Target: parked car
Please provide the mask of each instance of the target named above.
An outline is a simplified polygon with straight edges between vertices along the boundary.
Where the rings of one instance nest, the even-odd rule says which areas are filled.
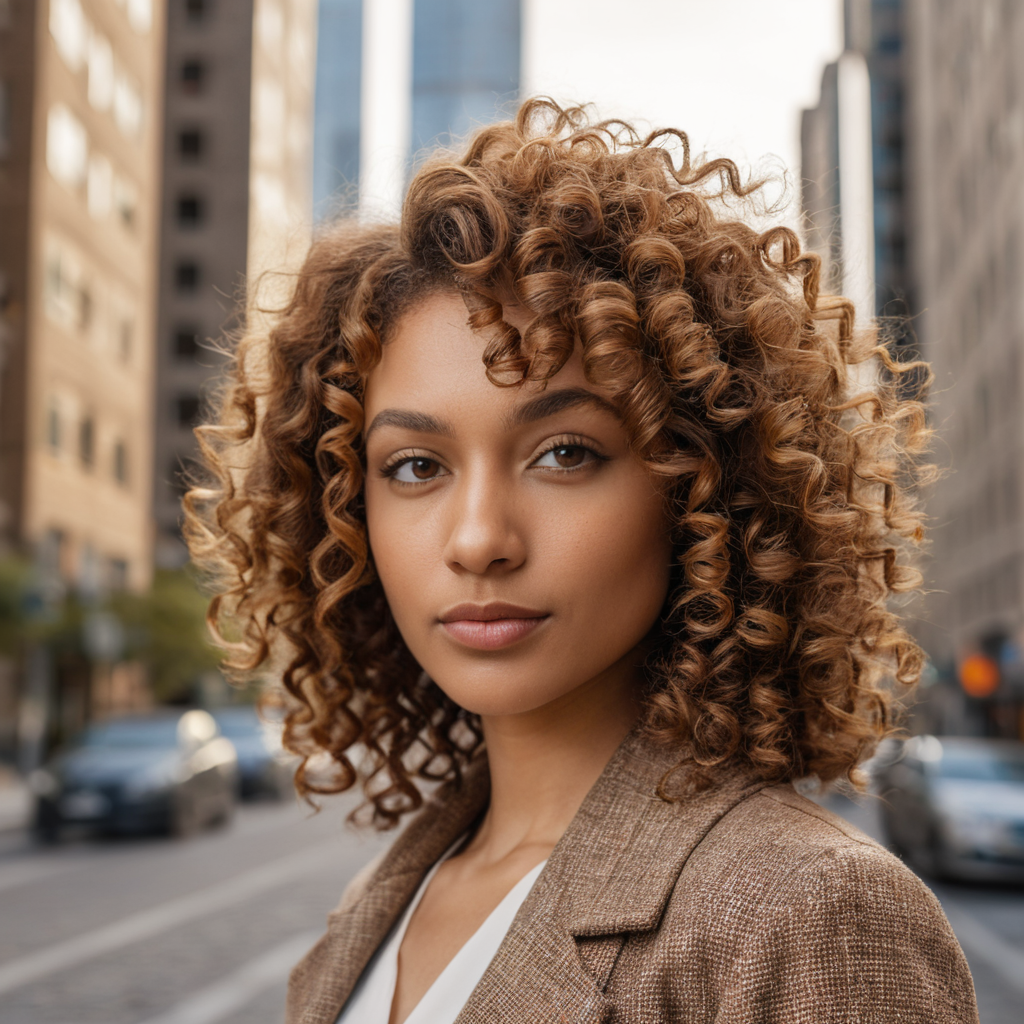
[[[261,718],[254,706],[229,706],[212,711],[223,735],[230,739],[237,750],[239,767],[240,795],[244,798],[264,796],[281,799],[293,792],[293,780],[296,758],[283,749],[281,739],[282,728],[278,723]]]
[[[1024,743],[977,738],[918,736],[906,741],[897,757],[878,769],[876,786],[881,800],[883,826],[891,845],[921,871],[940,877],[1024,882]]]
[[[43,841],[56,841],[66,825],[88,826],[99,831],[124,833],[166,831],[185,836],[211,823],[229,821],[234,811],[239,760],[232,742],[221,735],[215,719],[204,710],[167,710],[141,715],[126,716],[95,723],[88,727],[71,747],[32,774],[29,781],[36,798],[35,830]]]

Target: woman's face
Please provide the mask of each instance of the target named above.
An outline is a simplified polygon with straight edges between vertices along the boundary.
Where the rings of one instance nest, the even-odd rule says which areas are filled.
[[[502,389],[489,382],[481,359],[487,338],[469,328],[465,303],[456,293],[430,295],[404,315],[366,385],[367,522],[374,561],[396,623],[416,660],[457,704],[484,717],[530,712],[588,686],[632,684],[640,658],[639,647],[659,616],[668,588],[671,548],[665,505],[650,475],[628,448],[626,431],[609,399],[585,378],[578,354],[543,388],[534,384]]]

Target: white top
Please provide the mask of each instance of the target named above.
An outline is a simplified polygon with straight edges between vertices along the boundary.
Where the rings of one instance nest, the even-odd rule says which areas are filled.
[[[443,970],[408,1016],[404,1024],[453,1024],[486,970],[502,942],[518,911],[547,861],[535,867],[514,886]],[[457,848],[453,846],[434,866],[426,876],[402,917],[366,967],[335,1024],[388,1024],[397,980],[398,953],[410,919],[439,866]]]

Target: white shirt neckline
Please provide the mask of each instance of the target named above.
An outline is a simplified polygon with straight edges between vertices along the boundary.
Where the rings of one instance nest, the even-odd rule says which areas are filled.
[[[404,1024],[453,1024],[499,948],[520,907],[525,900],[545,865],[546,860],[536,866],[516,883],[444,968],[407,1017]],[[398,953],[410,920],[438,868],[462,843],[461,837],[430,869],[402,917],[368,964],[337,1019],[336,1024],[388,1024],[397,980]]]

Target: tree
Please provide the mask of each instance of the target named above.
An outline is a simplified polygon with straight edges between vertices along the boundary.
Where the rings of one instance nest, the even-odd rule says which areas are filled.
[[[13,656],[19,649],[29,626],[29,610],[30,566],[23,560],[12,556],[0,557],[0,656]]]
[[[210,640],[205,621],[206,601],[188,570],[156,570],[150,590],[144,594],[119,594],[110,603],[110,608],[122,622],[126,631],[126,657],[139,659],[146,665],[154,696],[159,701],[174,701],[192,698],[203,674],[217,669],[221,656]]]

